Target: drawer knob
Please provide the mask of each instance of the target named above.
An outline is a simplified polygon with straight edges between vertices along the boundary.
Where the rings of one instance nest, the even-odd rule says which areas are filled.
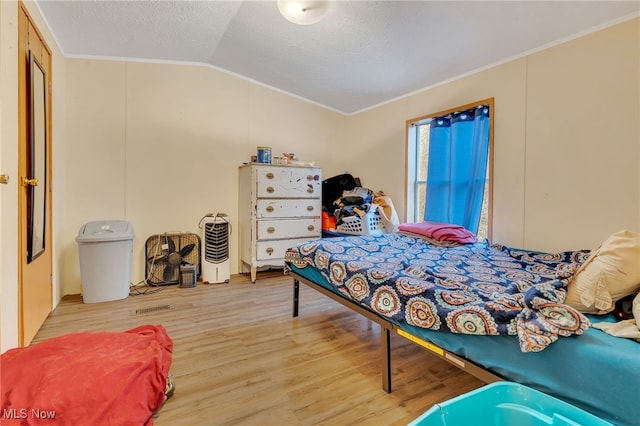
[[[275,228],[273,227],[269,227],[268,229],[267,227],[267,232],[269,233],[273,233],[275,232]]]
[[[311,194],[312,193],[314,192],[314,188],[310,186],[307,188],[307,192]]]
[[[267,212],[273,212],[274,210],[273,206],[267,206],[266,209]]]
[[[314,210],[314,207],[310,205],[308,206],[307,207],[307,211],[308,211],[310,212]]]
[[[269,186],[270,187],[266,187],[268,188],[266,189],[268,193],[273,193],[275,191],[274,188]]]
[[[315,229],[314,225],[308,225],[307,229],[310,231],[313,231]]]
[[[267,254],[271,255],[274,251],[275,250],[271,247],[269,247],[265,250]]]
[[[266,174],[266,178],[268,179],[272,179],[274,178],[274,174],[270,172]]]

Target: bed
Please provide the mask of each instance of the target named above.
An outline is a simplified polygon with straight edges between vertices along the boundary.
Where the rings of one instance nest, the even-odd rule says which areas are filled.
[[[640,345],[633,340],[614,337],[589,326],[596,317],[582,314],[563,303],[566,284],[589,255],[589,251],[554,253],[535,253],[487,243],[461,244],[438,242],[428,238],[397,233],[378,236],[352,236],[315,240],[290,248],[285,259],[286,270],[293,278],[293,316],[299,316],[299,283],[311,287],[379,324],[381,332],[382,388],[391,393],[391,371],[390,334],[395,333],[424,347],[434,354],[488,383],[500,380],[517,382],[558,398],[614,424],[637,425],[640,418],[640,407],[635,398],[640,385]],[[506,286],[510,290],[501,294],[496,286]],[[605,321],[615,321],[611,315]]]

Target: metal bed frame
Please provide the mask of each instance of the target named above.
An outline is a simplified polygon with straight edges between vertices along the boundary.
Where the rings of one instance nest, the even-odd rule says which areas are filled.
[[[390,333],[393,332],[429,350],[433,354],[485,382],[490,383],[504,380],[504,379],[486,370],[474,363],[421,338],[407,332],[397,325],[354,302],[345,298],[298,274],[294,271],[288,272],[293,278],[293,317],[299,317],[299,296],[300,282],[331,298],[346,307],[362,315],[380,326],[381,336],[381,346],[382,363],[381,367],[382,381],[382,388],[388,393],[392,392],[391,379]]]

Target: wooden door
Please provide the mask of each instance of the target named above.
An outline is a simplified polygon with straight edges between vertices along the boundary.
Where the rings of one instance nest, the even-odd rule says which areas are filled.
[[[18,266],[19,294],[19,318],[18,323],[19,345],[24,346],[29,344],[51,311],[52,301],[51,175],[51,84],[52,78],[51,53],[22,3],[20,3],[18,20],[19,90],[18,109],[19,117],[18,162],[19,185],[18,198],[18,240],[19,262]],[[38,67],[34,73],[34,66]]]

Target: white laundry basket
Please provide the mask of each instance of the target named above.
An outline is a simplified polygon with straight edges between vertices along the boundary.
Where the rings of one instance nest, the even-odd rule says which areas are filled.
[[[80,268],[84,303],[95,303],[123,299],[128,297],[129,293],[133,244],[134,235],[131,223],[121,220],[88,222],[81,227],[76,239],[79,249]]]
[[[372,205],[374,207],[362,217],[356,215],[342,218],[342,223],[336,227],[337,232],[346,234],[359,235],[372,235],[376,236],[384,234],[384,225],[376,205]]]

